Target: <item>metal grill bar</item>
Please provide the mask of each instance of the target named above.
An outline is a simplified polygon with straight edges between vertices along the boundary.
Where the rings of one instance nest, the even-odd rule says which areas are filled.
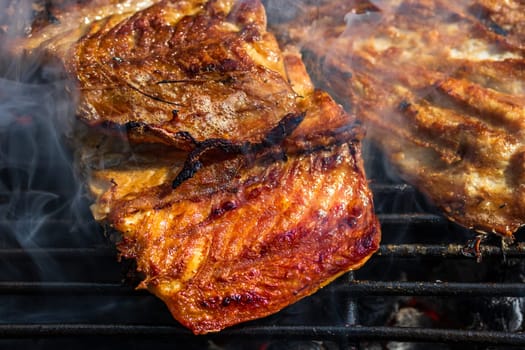
[[[253,328],[247,327],[242,329],[230,331],[226,333],[238,336],[245,335],[263,335],[286,336],[290,335],[300,337],[322,338],[339,337],[347,337],[357,340],[415,341],[434,342],[442,342],[446,343],[455,342],[481,343],[485,344],[506,345],[521,345],[525,344],[525,334],[521,333],[514,333],[491,331],[480,331],[460,330],[417,328],[385,327],[368,327],[364,326],[354,327],[349,326],[333,327],[285,327],[261,327]]]
[[[389,184],[381,183],[372,183],[371,182],[370,187],[374,194],[388,194],[393,193],[397,194],[404,193],[416,193],[416,191],[414,187],[410,185],[402,183]]]
[[[234,337],[249,337],[294,338],[327,339],[346,337],[353,340],[421,341],[428,342],[465,342],[473,344],[514,345],[525,345],[525,333],[512,333],[492,331],[481,331],[417,328],[383,327],[354,327],[350,326],[328,327],[324,326],[314,327],[292,326],[266,326],[252,327],[246,326],[241,328],[226,330],[218,334],[209,335],[213,338]],[[151,336],[169,336],[188,337],[193,336],[189,331],[177,326],[158,326],[113,324],[36,324],[32,325],[0,325],[0,337],[26,337],[89,336],[95,335],[104,336],[130,336],[134,337]]]
[[[42,294],[51,295],[74,294],[80,294],[84,295],[88,294],[97,295],[134,295],[139,296],[150,295],[147,292],[133,289],[129,286],[124,285],[120,283],[101,283],[79,282],[0,282],[0,294],[21,295],[35,295]]]
[[[525,296],[525,284],[521,283],[469,283],[447,282],[419,282],[377,281],[354,281],[351,285],[345,286],[337,286],[338,291],[346,292],[352,295],[378,295],[421,296],[444,296],[479,297],[483,296],[490,297],[497,297],[510,296],[521,297]]]
[[[401,213],[389,214],[381,213],[377,215],[381,224],[442,224],[447,222],[445,218],[439,215],[426,213]]]
[[[107,257],[116,258],[116,252],[114,249],[106,247],[92,247],[88,248],[12,248],[0,249],[0,257],[6,259],[17,259],[24,258],[29,256],[34,258],[49,257],[58,259],[63,258],[86,258],[84,257],[96,258]]]
[[[356,300],[353,298],[348,298],[346,301],[346,324],[351,325],[355,325],[359,324],[358,315],[358,306]],[[355,281],[354,271],[350,271],[345,277],[345,282],[349,284],[353,284]]]
[[[382,245],[376,254],[377,256],[392,257],[403,257],[407,258],[424,257],[440,257],[444,258],[455,257],[471,257],[463,253],[465,246],[458,244],[437,245],[421,244],[391,244],[389,245]],[[525,243],[520,242],[514,245],[502,248],[497,246],[489,245],[480,245],[480,252],[482,257],[499,257],[504,255],[507,257],[521,257],[525,256]]]
[[[340,293],[346,293],[352,296],[369,296],[373,295],[394,296],[437,296],[441,297],[450,296],[475,297],[501,297],[508,296],[521,297],[525,296],[525,283],[479,283],[445,282],[409,282],[387,281],[366,281],[354,280],[344,284],[337,284],[326,287]],[[0,294],[8,294],[29,295],[45,293],[46,295],[75,294],[124,295],[150,295],[144,291],[138,291],[129,286],[119,283],[62,282],[0,282]],[[355,305],[349,304],[350,316],[347,322],[355,324]]]

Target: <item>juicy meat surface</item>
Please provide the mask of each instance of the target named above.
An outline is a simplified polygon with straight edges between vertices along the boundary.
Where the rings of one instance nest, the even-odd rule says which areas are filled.
[[[345,272],[359,268],[379,247],[380,230],[362,165],[359,140],[354,140],[313,151],[297,152],[271,148],[250,156],[211,157],[194,176],[173,189],[170,180],[183,164],[186,154],[157,145],[137,145],[124,152],[121,144],[114,144],[118,139],[98,134],[87,138],[79,152],[80,163],[88,170],[88,185],[96,200],[92,210],[97,219],[105,222],[123,234],[118,248],[124,257],[135,259],[144,279],[139,287],[146,288],[163,300],[177,320],[197,334],[217,331],[232,325],[272,314],[321,288]]]
[[[524,132],[525,128],[524,21],[525,5],[519,1],[408,1],[353,2],[327,2],[313,6],[301,4],[289,18],[279,18],[276,27],[284,41],[299,43],[313,77],[332,93],[334,97],[364,119],[368,135],[379,145],[406,180],[414,184],[437,204],[451,220],[481,232],[493,232],[510,237],[525,221],[525,170],[523,163],[525,156]]]
[[[180,1],[143,1],[124,0],[107,2],[98,1],[51,7],[53,22],[36,21],[29,36],[14,43],[11,49],[14,54],[43,55],[46,59],[60,62],[69,77],[73,77],[79,93],[78,117],[89,125],[112,129],[125,129],[133,140],[140,142],[160,142],[189,150],[210,139],[219,139],[238,144],[259,144],[275,128],[285,125],[291,125],[283,131],[283,137],[291,132],[296,124],[281,122],[299,117],[298,96],[290,86],[284,67],[284,59],[274,36],[266,30],[266,18],[264,9],[258,1],[202,0]]]

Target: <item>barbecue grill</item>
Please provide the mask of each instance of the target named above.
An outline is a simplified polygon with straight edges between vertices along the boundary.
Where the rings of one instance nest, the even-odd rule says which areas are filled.
[[[480,349],[496,347],[525,346],[525,336],[522,332],[525,289],[522,279],[525,275],[525,243],[518,232],[516,242],[509,244],[490,237],[478,245],[477,233],[461,228],[447,220],[412,187],[388,172],[381,154],[370,145],[365,155],[376,207],[383,229],[383,242],[379,251],[362,269],[345,275],[316,294],[270,317],[240,325],[212,335],[194,336],[172,319],[165,305],[149,293],[135,290],[132,263],[117,260],[114,244],[117,237],[94,222],[89,211],[88,203],[75,178],[70,156],[56,140],[54,129],[38,115],[43,109],[33,108],[30,114],[12,109],[0,125],[0,285],[0,342],[24,346],[47,346],[112,348],[116,345],[170,347],[177,343],[184,348],[207,349],[347,349],[416,348],[419,343],[428,343],[426,347],[441,349],[473,344]],[[44,102],[37,99],[30,102],[36,106]]]

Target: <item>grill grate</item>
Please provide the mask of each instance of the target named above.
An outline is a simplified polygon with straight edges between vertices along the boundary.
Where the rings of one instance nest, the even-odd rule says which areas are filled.
[[[375,157],[370,160],[373,176],[372,186],[383,231],[383,244],[378,252],[362,269],[346,275],[316,294],[271,317],[235,327],[214,335],[196,337],[175,322],[161,302],[146,292],[134,290],[126,281],[127,262],[116,262],[116,252],[111,241],[97,224],[89,220],[88,203],[78,195],[77,186],[66,156],[62,162],[48,156],[60,151],[53,149],[42,154],[30,148],[26,162],[21,156],[12,161],[8,157],[16,146],[2,141],[0,145],[0,225],[0,260],[3,267],[0,272],[0,338],[15,341],[28,338],[57,343],[77,337],[102,337],[101,342],[107,346],[109,340],[124,336],[135,339],[142,338],[168,345],[182,340],[190,348],[253,348],[253,344],[260,348],[277,349],[280,344],[321,344],[327,349],[391,347],[395,342],[441,344],[474,344],[481,349],[496,346],[525,346],[522,322],[511,330],[506,326],[484,324],[474,317],[467,318],[466,324],[456,320],[438,321],[438,328],[422,324],[415,328],[396,326],[386,311],[405,305],[467,304],[471,309],[482,308],[491,301],[510,300],[520,306],[525,295],[525,286],[520,279],[525,273],[521,261],[525,253],[525,241],[508,246],[492,240],[481,245],[482,260],[478,263],[464,248],[475,235],[448,222],[411,186],[385,176]],[[17,135],[24,135],[21,139],[41,139],[47,130],[35,122],[26,125],[11,124],[0,130],[0,140],[12,139]],[[443,307],[434,313],[448,315],[449,308]],[[61,174],[62,180],[57,181],[56,175]],[[35,209],[41,216],[35,218]]]

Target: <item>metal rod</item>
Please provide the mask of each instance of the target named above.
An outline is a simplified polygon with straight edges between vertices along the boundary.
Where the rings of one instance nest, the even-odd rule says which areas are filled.
[[[0,258],[9,259],[25,258],[29,256],[34,258],[45,257],[62,258],[66,257],[70,258],[101,257],[107,257],[116,258],[117,254],[115,249],[107,246],[99,246],[101,247],[81,248],[8,248],[0,249]]]
[[[434,214],[424,213],[403,213],[389,214],[379,213],[377,215],[381,224],[437,224],[446,223],[447,219],[442,216]]]
[[[441,342],[445,343],[456,342],[502,345],[525,345],[525,334],[519,333],[492,331],[479,331],[448,329],[411,328],[392,327],[340,326],[333,327],[327,326],[312,327],[298,326],[247,326],[240,328],[228,329],[217,334],[208,335],[212,338],[231,337],[231,336],[244,337],[264,336],[275,338],[301,338],[308,337],[314,339],[328,339],[344,337],[354,340],[372,340]],[[46,324],[12,325],[0,325],[0,337],[27,337],[90,336],[95,335],[104,336],[177,336],[194,337],[189,331],[179,326],[160,326],[113,324]]]
[[[401,183],[390,184],[386,183],[371,183],[370,186],[371,189],[374,194],[384,193],[388,194],[393,193],[412,193],[416,192],[415,188],[412,186],[407,184]]]
[[[82,221],[78,221],[78,219],[73,220],[70,218],[50,217],[46,217],[48,218],[42,219],[41,223],[48,225],[55,225],[60,226],[64,225],[69,226],[78,225],[76,226],[85,225],[90,225],[88,224],[100,225],[93,220],[94,219],[86,218]],[[0,221],[0,225],[3,225],[7,227],[16,227],[21,223],[26,223],[29,221],[26,219],[6,219],[2,218]],[[1,193],[0,196],[1,199]]]
[[[463,252],[465,245],[457,244],[438,245],[416,244],[390,244],[386,245],[382,245],[376,254],[377,256],[396,257],[403,257],[412,258],[417,256],[434,257],[440,257],[444,258],[453,257],[467,257]],[[482,257],[491,257],[495,256],[499,257],[504,255],[507,257],[521,257],[525,256],[525,243],[520,242],[507,247],[503,250],[501,246],[485,245],[480,245],[480,252]]]
[[[500,297],[504,296],[525,297],[525,284],[521,283],[490,283],[485,282],[481,283],[445,282],[410,282],[388,281],[359,281],[357,280],[345,285],[338,285],[334,287],[337,291],[348,293],[352,295],[369,296],[373,295],[398,296],[450,296],[473,297]]]
[[[238,335],[252,335],[260,336],[265,334],[279,336],[289,336],[329,338],[335,336],[339,337],[346,336],[351,339],[372,340],[407,341],[442,342],[444,343],[461,342],[506,345],[525,345],[525,334],[521,333],[516,333],[493,331],[478,331],[447,329],[413,328],[389,327],[369,327],[365,326],[355,327],[348,326],[334,327],[292,327],[271,327],[245,328],[224,333]]]
[[[346,324],[349,325],[355,325],[359,323],[358,314],[358,310],[357,303],[355,298],[350,297],[345,299],[346,303]],[[354,273],[355,272],[351,271],[345,276],[347,283],[352,284],[354,281]]]
[[[119,283],[101,283],[79,282],[0,282],[0,295],[49,295],[80,294],[84,295],[88,294],[104,296],[113,295],[123,295],[144,296],[150,294],[142,290],[136,290],[130,286]]]

